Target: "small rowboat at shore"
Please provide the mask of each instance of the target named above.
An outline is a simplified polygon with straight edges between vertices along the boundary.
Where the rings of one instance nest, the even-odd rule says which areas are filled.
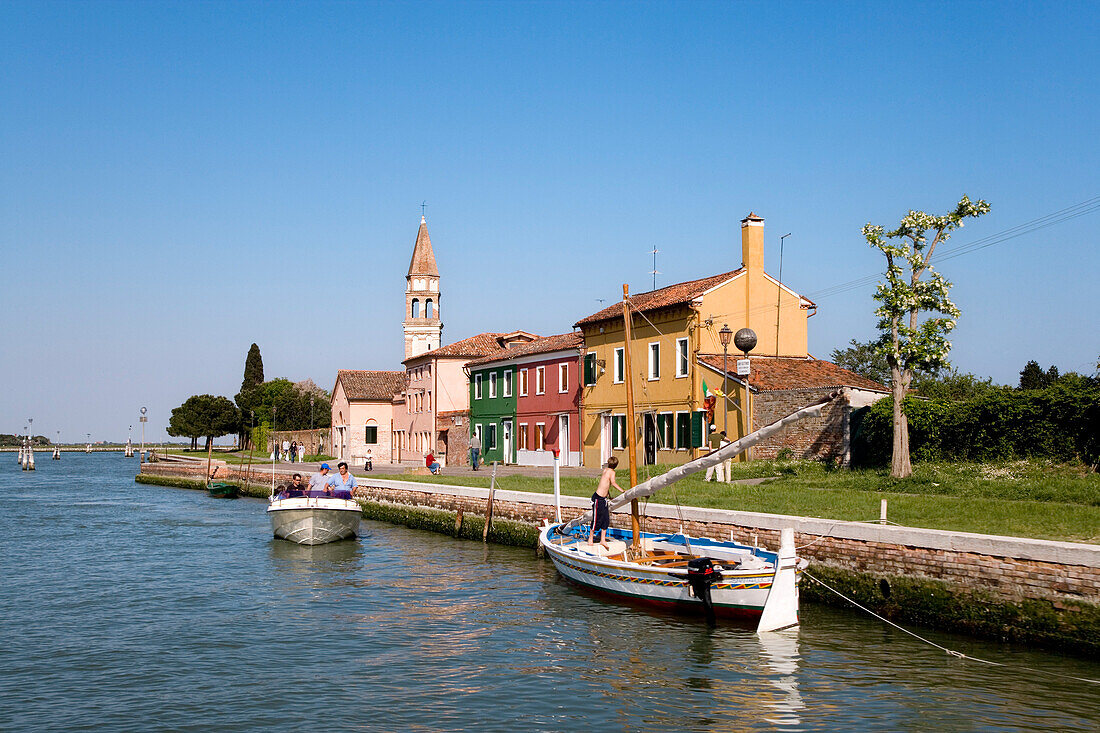
[[[207,488],[210,496],[216,498],[237,498],[239,489],[236,484],[224,482],[209,482]]]
[[[358,536],[363,508],[352,497],[349,491],[307,491],[290,493],[284,492],[273,497],[266,511],[271,521],[274,537],[306,545],[318,545]]]

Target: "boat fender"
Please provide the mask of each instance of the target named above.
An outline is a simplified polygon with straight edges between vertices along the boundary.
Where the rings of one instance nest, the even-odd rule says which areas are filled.
[[[721,573],[715,569],[714,563],[708,558],[692,558],[688,563],[688,581],[692,595],[702,602],[708,624],[714,624],[716,620],[711,595],[711,585],[720,579]]]

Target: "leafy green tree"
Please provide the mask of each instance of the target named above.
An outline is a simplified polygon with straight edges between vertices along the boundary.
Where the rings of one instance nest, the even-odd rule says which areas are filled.
[[[1022,371],[1020,372],[1019,389],[1024,390],[1040,389],[1044,386],[1045,376],[1038,362],[1034,360],[1029,360]]]
[[[882,384],[886,384],[890,376],[890,367],[881,348],[881,340],[862,342],[852,339],[848,348],[842,349],[834,349],[831,353],[830,360],[836,364],[855,373]]]
[[[206,436],[204,447],[208,449],[213,439],[237,431],[240,425],[240,413],[235,405],[225,397],[205,394],[191,396],[180,406],[172,410],[167,433],[174,437],[187,437],[191,439],[192,449],[196,449],[198,437]]]
[[[924,398],[960,401],[971,400],[1008,389],[993,383],[992,378],[981,379],[970,373],[964,374],[955,369],[948,370],[944,369],[935,374],[916,374],[910,387]]]
[[[875,312],[879,319],[878,327],[882,335],[881,349],[889,365],[893,398],[893,439],[891,477],[907,478],[912,472],[909,448],[908,425],[903,402],[916,371],[932,372],[949,367],[947,356],[951,346],[946,336],[954,329],[960,312],[948,295],[950,283],[931,268],[930,262],[937,246],[948,239],[952,231],[962,226],[965,218],[975,218],[988,213],[990,206],[982,200],[972,203],[965,194],[952,212],[939,217],[911,209],[896,229],[887,232],[882,225],[866,224],[861,231],[870,246],[881,251],[887,259],[886,282],[878,285],[874,298],[880,303]],[[921,320],[922,313],[938,313],[942,316],[929,316]]]

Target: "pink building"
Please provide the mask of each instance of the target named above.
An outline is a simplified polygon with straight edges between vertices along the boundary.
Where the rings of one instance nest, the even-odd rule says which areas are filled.
[[[468,463],[469,457],[462,446],[452,452],[450,430],[466,428],[463,416],[469,412],[469,385],[464,366],[467,361],[499,351],[513,344],[532,340],[536,336],[520,331],[507,334],[484,333],[405,359],[407,382],[404,392],[404,403],[394,402],[396,439],[399,460],[420,459],[431,449],[442,465],[462,465]],[[440,420],[440,413],[447,413],[446,420]]]
[[[405,372],[397,371],[339,370],[332,393],[331,408],[331,447],[333,456],[361,467],[369,449],[372,460],[377,463],[392,462],[394,401],[394,394],[404,389]]]

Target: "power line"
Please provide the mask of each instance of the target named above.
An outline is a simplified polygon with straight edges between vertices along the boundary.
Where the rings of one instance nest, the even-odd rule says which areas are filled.
[[[937,258],[937,262],[948,260],[1008,241],[1015,238],[1100,210],[1100,196],[1095,196],[1087,200],[960,246],[953,248],[944,248],[945,254]],[[875,274],[841,283],[806,295],[816,300],[830,297],[877,282],[883,275]]]

